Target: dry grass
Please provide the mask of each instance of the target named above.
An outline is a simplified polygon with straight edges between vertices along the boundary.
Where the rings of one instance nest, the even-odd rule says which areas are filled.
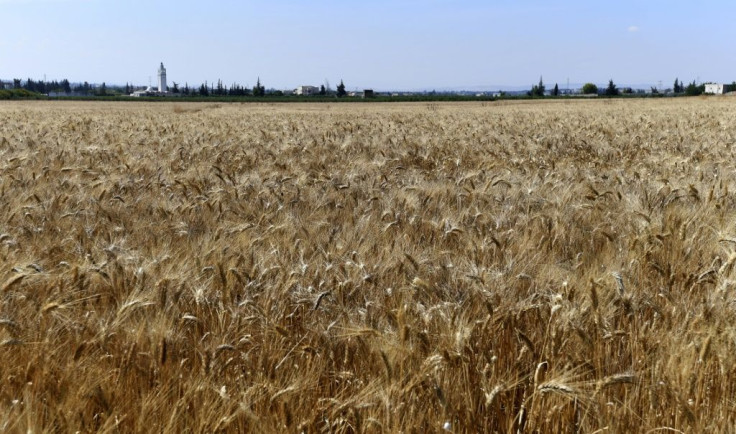
[[[0,431],[207,432],[436,432],[447,428],[455,432],[729,432],[736,428],[736,305],[736,217],[734,155],[736,107],[724,100],[681,99],[666,101],[593,101],[539,104],[295,105],[229,105],[66,103],[1,103],[0,114]]]

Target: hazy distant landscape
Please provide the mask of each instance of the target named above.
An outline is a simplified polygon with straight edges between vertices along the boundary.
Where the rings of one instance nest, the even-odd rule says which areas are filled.
[[[101,99],[123,101],[133,98],[152,101],[175,100],[186,102],[218,101],[223,102],[330,102],[363,100],[368,101],[399,102],[422,101],[485,101],[501,99],[593,97],[669,97],[736,94],[736,80],[731,83],[702,83],[694,80],[688,84],[675,78],[672,87],[663,87],[661,80],[657,86],[619,86],[610,78],[605,86],[589,82],[583,84],[566,82],[561,86],[558,82],[549,87],[540,75],[539,81],[530,87],[501,85],[497,87],[487,86],[444,87],[437,89],[392,90],[367,88],[350,90],[343,80],[333,89],[328,80],[319,85],[304,85],[283,89],[267,88],[259,77],[253,87],[235,82],[228,84],[220,80],[191,85],[171,80],[162,61],[157,71],[155,87],[152,81],[146,86],[124,83],[126,85],[82,82],[72,83],[67,79],[46,81],[29,78],[25,79],[0,80],[0,100],[44,99],[61,100],[97,100]]]

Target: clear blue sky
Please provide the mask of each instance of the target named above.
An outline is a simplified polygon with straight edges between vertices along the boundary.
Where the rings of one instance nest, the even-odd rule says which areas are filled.
[[[487,85],[531,86],[543,75],[545,83],[607,82],[610,77],[619,84],[672,84],[673,80],[736,81],[736,56],[731,45],[736,38],[736,1],[631,0],[611,1],[473,0],[272,0],[220,1],[170,0],[0,0],[0,78],[68,79],[78,81],[148,84],[149,75],[155,83],[159,61],[167,67],[169,81],[193,84],[220,79],[252,86],[258,76],[268,88],[293,88],[302,84],[320,85],[327,79],[333,88],[343,78],[348,89],[371,87],[379,90],[460,88]]]

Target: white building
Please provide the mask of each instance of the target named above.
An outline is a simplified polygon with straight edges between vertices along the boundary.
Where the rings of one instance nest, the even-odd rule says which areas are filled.
[[[136,97],[149,96],[156,96],[161,94],[152,88],[150,86],[143,90],[134,91],[130,96]]]
[[[724,86],[723,84],[713,83],[706,83],[705,86],[704,93],[709,94],[723,94],[724,92]]]
[[[702,93],[708,93],[712,95],[722,95],[725,93],[732,92],[734,91],[733,86],[729,84],[713,83],[705,83],[705,89]]]
[[[158,92],[164,93],[169,91],[168,90],[166,80],[166,70],[162,62],[158,71]]]
[[[319,93],[320,89],[319,87],[313,86],[303,85],[305,86],[300,86],[295,90],[295,94],[297,95],[304,96],[308,96],[315,95]]]
[[[137,90],[129,95],[135,97],[156,96],[176,96],[169,93],[167,85],[166,70],[162,62],[158,71],[158,88],[154,88],[149,86],[144,90]]]

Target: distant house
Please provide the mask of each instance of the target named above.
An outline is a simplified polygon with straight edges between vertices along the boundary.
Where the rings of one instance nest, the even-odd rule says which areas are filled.
[[[728,91],[728,85],[715,83],[706,83],[705,86],[704,93],[709,94],[719,95],[723,94]]]
[[[144,90],[137,90],[130,94],[130,96],[135,97],[156,96],[159,92],[151,87],[151,85]]]
[[[298,86],[294,92],[296,95],[303,96],[309,96],[318,94],[320,90],[320,88],[315,86],[303,85],[305,86]]]
[[[373,90],[371,89],[364,89],[362,97],[365,98],[371,98],[375,97],[375,94]]]

